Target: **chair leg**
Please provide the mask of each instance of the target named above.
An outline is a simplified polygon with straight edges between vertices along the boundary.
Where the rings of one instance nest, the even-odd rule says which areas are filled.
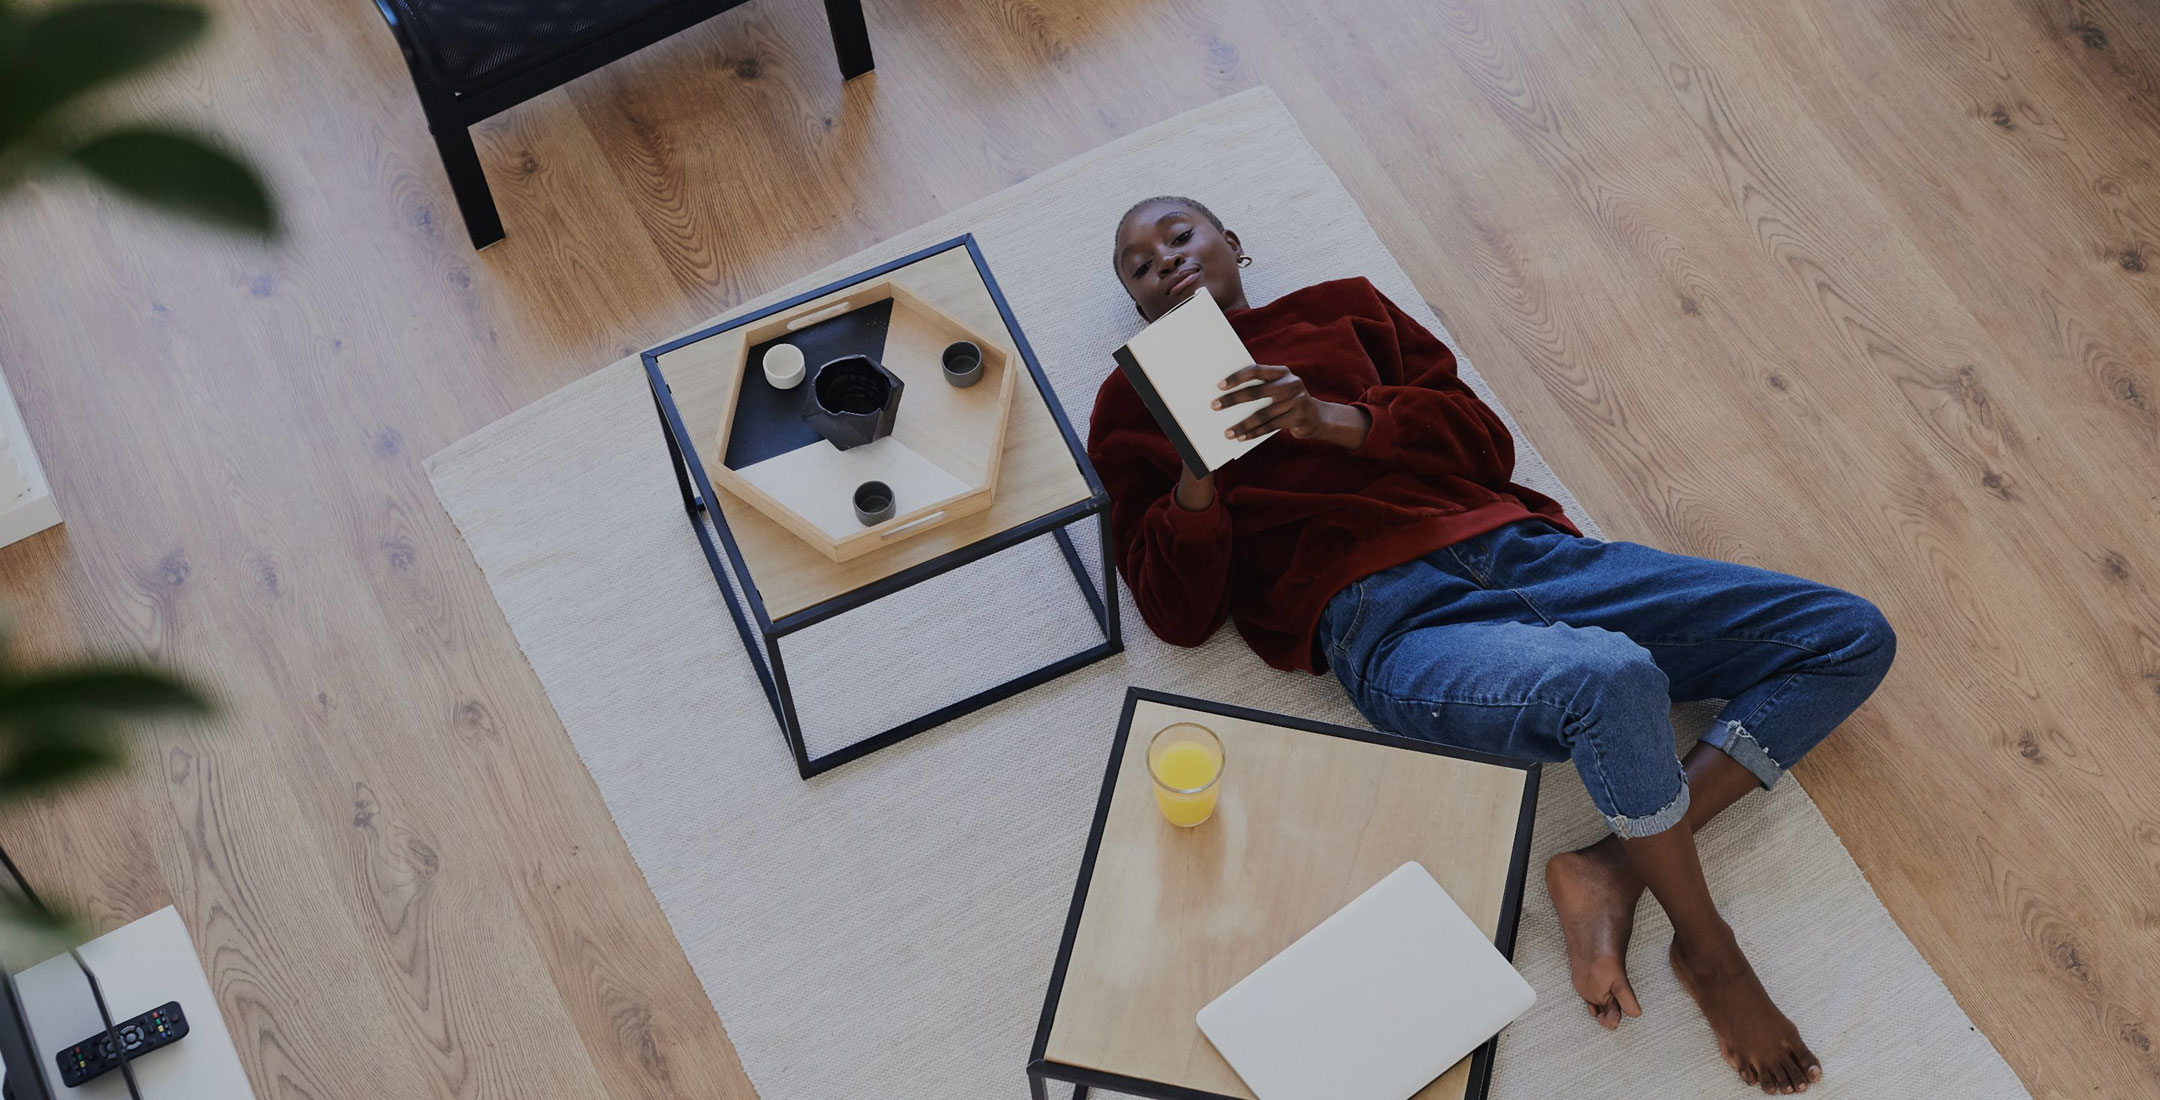
[[[447,120],[431,128],[457,203],[475,249],[482,249],[503,239],[505,233],[468,129],[462,125]]]
[[[871,71],[874,64],[866,23],[860,0],[824,0],[840,68],[844,79],[850,79]]]

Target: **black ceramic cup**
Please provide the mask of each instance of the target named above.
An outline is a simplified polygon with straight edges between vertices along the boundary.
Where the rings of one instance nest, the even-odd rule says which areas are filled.
[[[895,498],[889,486],[882,481],[866,481],[856,488],[853,495],[853,506],[858,520],[865,526],[873,526],[893,517],[895,513]]]
[[[973,342],[962,340],[948,345],[941,354],[945,379],[955,387],[965,388],[973,385],[981,379],[983,371],[981,348]]]
[[[821,365],[810,380],[800,415],[824,438],[843,450],[871,442],[892,433],[904,383],[875,360],[863,355],[848,355]]]

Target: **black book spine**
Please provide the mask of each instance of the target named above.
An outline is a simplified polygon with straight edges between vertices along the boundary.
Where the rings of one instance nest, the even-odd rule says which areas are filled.
[[[1211,472],[1156,390],[1144,369],[1126,346],[1121,346],[1112,353],[1116,363],[1170,441],[1188,469],[1196,479],[1205,477]]]

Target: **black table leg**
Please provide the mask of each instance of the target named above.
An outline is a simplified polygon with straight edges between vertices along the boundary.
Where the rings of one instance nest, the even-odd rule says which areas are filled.
[[[1028,1079],[1032,1100],[1049,1100],[1046,1079],[1033,1072],[1029,1072]],[[1088,1085],[1074,1083],[1072,1100],[1085,1100],[1089,1093]]]
[[[825,0],[825,5],[841,72],[845,80],[872,71],[874,64],[866,23],[860,0]]]
[[[468,129],[462,124],[449,120],[431,120],[431,129],[457,204],[475,249],[482,249],[503,239],[505,233]]]

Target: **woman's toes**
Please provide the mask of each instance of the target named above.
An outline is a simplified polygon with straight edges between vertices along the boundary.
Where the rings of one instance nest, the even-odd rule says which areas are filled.
[[[1791,1083],[1795,1093],[1804,1093],[1808,1088],[1810,1081],[1807,1070],[1799,1054],[1788,1054],[1788,1063],[1786,1069],[1788,1079]]]

